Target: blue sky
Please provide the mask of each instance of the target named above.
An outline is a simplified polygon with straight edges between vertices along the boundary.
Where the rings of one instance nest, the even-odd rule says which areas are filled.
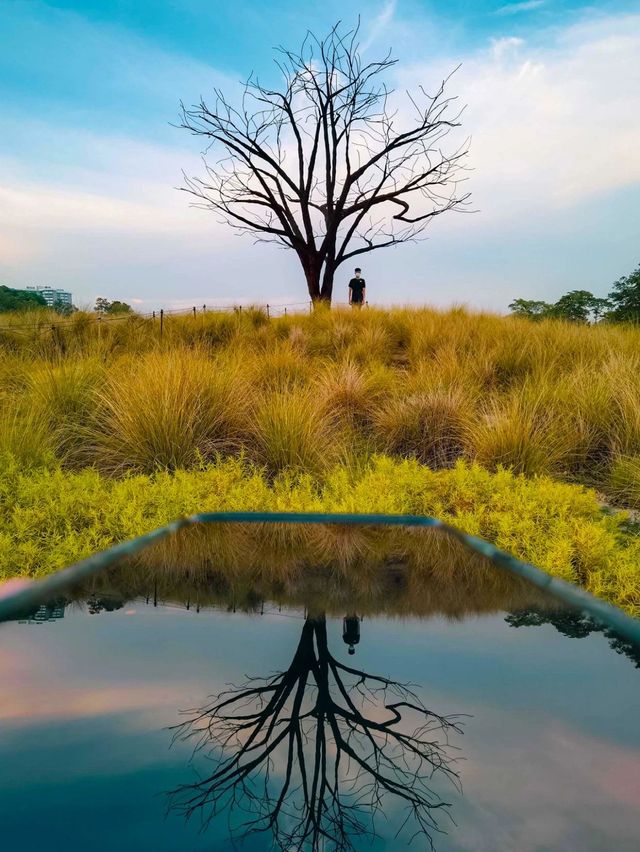
[[[434,84],[461,62],[450,88],[467,105],[464,130],[472,136],[469,183],[477,213],[437,218],[426,241],[362,259],[371,302],[460,303],[502,311],[514,296],[551,299],[579,286],[604,295],[612,281],[636,267],[640,249],[640,4],[625,2],[586,4],[556,0],[419,2],[415,0],[302,4],[287,0],[222,3],[203,0],[66,0],[50,3],[0,0],[0,282],[14,287],[40,283],[71,288],[77,304],[90,304],[98,294],[133,301],[143,309],[231,301],[297,302],[306,296],[295,257],[228,233],[210,214],[189,207],[187,195],[177,192],[182,171],[199,172],[198,142],[172,126],[180,98],[192,103],[217,85],[230,90],[253,69],[266,79],[273,75],[272,49],[276,44],[297,45],[308,27],[322,33],[340,18],[349,24],[362,16],[362,41],[370,58],[391,47],[399,61],[391,82],[401,89]]]

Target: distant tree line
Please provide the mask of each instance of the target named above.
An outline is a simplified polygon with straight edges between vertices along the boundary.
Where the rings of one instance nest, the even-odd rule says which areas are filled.
[[[101,297],[97,297],[94,310],[98,313],[103,314],[112,314],[129,313],[133,311],[130,305],[124,302],[118,300],[110,301],[108,299]]]
[[[41,292],[34,290],[23,290],[11,288],[0,284],[0,313],[7,312],[24,311],[47,308],[47,303]],[[112,315],[132,312],[131,306],[123,301],[117,300],[111,301],[103,297],[97,297],[94,309],[96,313]],[[78,310],[75,306],[61,302],[53,304],[52,309],[63,315],[68,315]]]
[[[47,307],[44,297],[38,291],[24,291],[11,288],[4,285],[0,285],[0,312],[17,311]]]
[[[25,311],[45,308],[49,307],[41,292],[34,290],[22,290],[8,287],[4,285],[0,285],[0,313],[4,312]],[[57,301],[49,308],[62,315],[69,315],[78,309],[74,306],[61,301]]]
[[[600,298],[585,290],[573,290],[564,295],[554,304],[539,300],[516,299],[510,303],[509,308],[513,314],[533,319],[558,318],[581,323],[597,323],[603,321],[640,323],[640,264],[630,275],[622,277],[612,285],[612,289],[607,298]]]

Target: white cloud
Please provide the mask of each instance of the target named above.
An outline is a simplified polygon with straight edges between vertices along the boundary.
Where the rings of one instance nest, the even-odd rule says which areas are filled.
[[[206,231],[209,237],[216,217],[197,216],[189,207],[189,196],[176,190],[183,185],[181,168],[196,172],[201,170],[200,155],[192,148],[157,144],[121,135],[106,135],[88,130],[53,125],[37,120],[21,120],[18,125],[6,119],[4,126],[5,132],[23,152],[24,156],[0,157],[0,225],[6,227],[54,230],[86,230],[100,229],[162,235],[169,231],[195,236]]]
[[[490,40],[492,57],[496,60],[501,60],[510,55],[515,54],[518,49],[524,44],[524,39],[517,37],[502,37],[493,39]]]
[[[393,20],[397,4],[397,0],[387,0],[379,14],[373,20],[368,29],[368,34],[360,49],[363,52],[367,51],[374,43],[386,30]]]
[[[534,10],[546,4],[546,0],[524,0],[523,2],[519,2],[507,4],[497,9],[495,14],[502,15],[513,15]]]
[[[534,46],[514,37],[492,41],[487,49],[467,58],[449,86],[469,106],[463,115],[464,131],[473,135],[469,163],[474,169],[468,184],[481,211],[478,221],[493,228],[497,220],[523,221],[532,214],[543,215],[564,207],[570,216],[570,205],[601,194],[640,184],[640,112],[637,107],[640,84],[640,15],[592,20],[550,35],[545,46]],[[418,81],[438,79],[458,62],[458,57],[413,68],[402,77],[402,85],[413,89]]]

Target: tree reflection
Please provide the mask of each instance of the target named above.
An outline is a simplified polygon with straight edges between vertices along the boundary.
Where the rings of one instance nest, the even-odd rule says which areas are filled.
[[[351,850],[357,837],[376,835],[376,819],[394,800],[402,810],[401,833],[407,841],[419,834],[432,845],[432,835],[440,830],[440,816],[452,807],[438,792],[442,779],[459,790],[453,746],[449,742],[449,733],[461,733],[460,717],[441,716],[426,708],[410,686],[347,665],[333,656],[328,646],[325,615],[305,618],[297,649],[287,670],[266,678],[251,678],[241,686],[229,688],[211,699],[206,706],[187,713],[188,719],[174,728],[174,738],[193,742],[194,756],[201,752],[213,761],[212,768],[196,782],[180,786],[169,794],[170,806],[188,818],[199,815],[204,829],[216,815],[227,810],[231,836],[236,841],[256,833],[271,833],[276,848]]]
[[[634,663],[635,667],[640,669],[640,648],[636,645],[619,634],[613,629],[595,619],[585,612],[572,609],[544,610],[531,608],[510,613],[506,616],[505,621],[511,626],[517,628],[525,626],[541,626],[547,624],[554,626],[556,630],[569,638],[584,638],[595,633],[600,633],[608,640],[610,648],[618,654],[625,656]]]

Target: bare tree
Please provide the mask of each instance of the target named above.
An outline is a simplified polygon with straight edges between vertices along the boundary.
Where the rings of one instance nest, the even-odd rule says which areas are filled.
[[[469,193],[457,194],[468,142],[445,153],[440,145],[452,129],[460,126],[461,109],[455,106],[456,97],[445,96],[446,78],[431,96],[422,87],[416,95],[406,94],[411,118],[400,112],[383,77],[396,63],[389,53],[378,61],[365,62],[359,54],[358,29],[343,34],[338,23],[323,40],[308,32],[299,52],[278,48],[276,65],[283,78],[280,89],[262,85],[253,73],[245,83],[239,105],[234,107],[217,88],[211,107],[203,101],[189,108],[181,104],[181,126],[206,141],[204,177],[186,177],[183,189],[198,198],[197,205],[216,211],[224,221],[242,233],[253,233],[258,241],[274,242],[296,252],[305,274],[309,295],[313,301],[331,301],[335,272],[342,263],[373,251],[418,239],[434,217],[467,204]],[[213,163],[206,158],[211,151],[220,154]]]
[[[325,617],[306,618],[292,663],[286,671],[264,679],[249,679],[244,685],[224,691],[203,708],[188,712],[189,719],[173,729],[176,738],[194,741],[194,755],[201,751],[214,762],[206,776],[191,784],[185,784],[170,793],[170,806],[188,818],[198,814],[204,829],[214,816],[228,810],[231,838],[237,840],[254,833],[271,832],[275,848],[352,850],[357,836],[375,836],[375,817],[394,800],[404,807],[402,828],[412,836],[420,835],[432,845],[432,833],[441,830],[436,819],[451,807],[436,791],[439,776],[459,787],[447,736],[452,731],[460,732],[458,717],[442,717],[426,709],[414,692],[407,686],[341,663],[328,650]],[[405,716],[413,717],[418,727],[406,729]]]

